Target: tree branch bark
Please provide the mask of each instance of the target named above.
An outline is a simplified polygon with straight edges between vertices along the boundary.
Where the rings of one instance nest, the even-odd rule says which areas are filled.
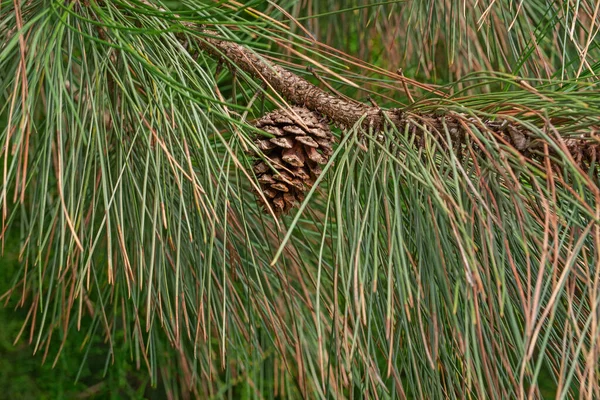
[[[199,47],[212,56],[233,68],[239,68],[253,77],[266,83],[289,102],[322,114],[330,119],[334,124],[342,129],[346,129],[355,125],[360,119],[364,117],[363,127],[372,126],[375,131],[381,131],[386,123],[385,115],[397,126],[401,125],[402,121],[397,110],[391,110],[383,111],[379,108],[356,102],[351,102],[323,90],[297,75],[260,57],[239,44],[222,40],[216,32],[204,31],[208,36],[199,41]]]
[[[416,121],[426,126],[439,137],[445,139],[448,132],[453,143],[462,142],[466,137],[469,124],[476,125],[478,129],[493,132],[503,141],[513,147],[526,157],[534,158],[545,153],[546,141],[540,139],[524,126],[507,120],[483,121],[457,114],[435,115],[420,115],[406,113],[399,109],[384,109],[356,102],[351,102],[327,92],[280,66],[274,64],[241,45],[219,38],[218,33],[211,31],[203,31],[204,36],[198,42],[199,47],[208,54],[226,64],[232,69],[239,68],[258,80],[264,82],[288,101],[324,115],[334,124],[343,129],[350,128],[363,118],[362,126],[366,128],[370,127],[376,132],[383,130],[388,120],[402,132],[408,125],[411,132],[419,137],[423,135],[422,129],[416,127]],[[579,166],[596,162],[600,153],[600,142],[590,129],[591,138],[564,139],[557,136],[556,142],[563,151],[568,151]],[[549,146],[549,153],[555,156],[558,152],[554,147]]]

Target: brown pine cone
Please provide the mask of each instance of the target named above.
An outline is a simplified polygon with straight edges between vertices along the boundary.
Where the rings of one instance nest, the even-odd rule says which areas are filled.
[[[261,129],[270,135],[260,135],[255,142],[258,148],[263,152],[265,159],[260,159],[255,162],[254,169],[264,195],[277,216],[289,212],[291,208],[304,200],[305,194],[312,186],[321,172],[320,165],[326,164],[333,152],[332,147],[334,137],[325,119],[313,112],[303,107],[291,107],[291,109],[282,109],[271,112],[256,121],[255,126]]]

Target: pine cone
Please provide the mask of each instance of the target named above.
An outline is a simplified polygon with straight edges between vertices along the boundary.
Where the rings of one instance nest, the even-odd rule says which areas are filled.
[[[274,212],[278,215],[286,213],[293,207],[304,200],[305,194],[312,186],[322,171],[319,165],[326,164],[333,151],[332,146],[334,139],[326,120],[310,110],[300,107],[294,107],[290,109],[281,109],[270,113],[257,120],[255,126],[273,136],[271,137],[260,135],[255,142],[257,146],[264,154],[266,160],[260,159],[255,162],[254,169],[264,195]]]

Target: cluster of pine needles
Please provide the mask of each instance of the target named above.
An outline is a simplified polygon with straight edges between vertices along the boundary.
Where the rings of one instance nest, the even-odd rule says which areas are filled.
[[[8,306],[30,310],[17,341],[26,342],[52,366],[62,353],[49,351],[51,343],[69,341],[69,332],[80,330],[106,341],[108,369],[116,351],[126,351],[136,368],[142,368],[173,397],[244,396],[255,398],[540,398],[546,380],[556,396],[600,397],[600,185],[598,162],[600,119],[598,4],[594,1],[487,1],[465,0],[385,1],[238,1],[1,1],[0,9],[0,239],[19,237],[21,266],[12,289],[0,298]],[[282,205],[288,216],[265,213],[255,194],[265,190],[253,168],[262,154],[256,122],[270,112],[306,106],[331,121],[331,149],[300,195]],[[343,103],[353,116],[337,124],[332,108],[307,98],[304,105],[269,78],[275,65]],[[215,46],[216,40],[238,46],[266,64],[252,72],[242,58],[231,60]],[[81,344],[82,367],[85,363],[91,340]],[[302,138],[305,154],[313,143]],[[389,121],[375,127],[364,121]]]

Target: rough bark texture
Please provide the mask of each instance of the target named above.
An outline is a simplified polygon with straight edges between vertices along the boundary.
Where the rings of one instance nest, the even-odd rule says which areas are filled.
[[[305,107],[311,110],[322,114],[330,119],[334,124],[343,129],[352,127],[361,117],[365,116],[364,126],[372,125],[376,131],[383,129],[385,119],[381,109],[355,102],[350,102],[332,94],[328,93],[299,76],[277,65],[271,63],[238,44],[221,40],[213,37],[206,37],[199,42],[201,48],[214,57],[231,66],[240,68],[255,78],[265,82],[289,102]],[[394,110],[384,111],[396,126],[401,124],[401,120]],[[216,32],[205,32],[212,36],[216,36]]]

